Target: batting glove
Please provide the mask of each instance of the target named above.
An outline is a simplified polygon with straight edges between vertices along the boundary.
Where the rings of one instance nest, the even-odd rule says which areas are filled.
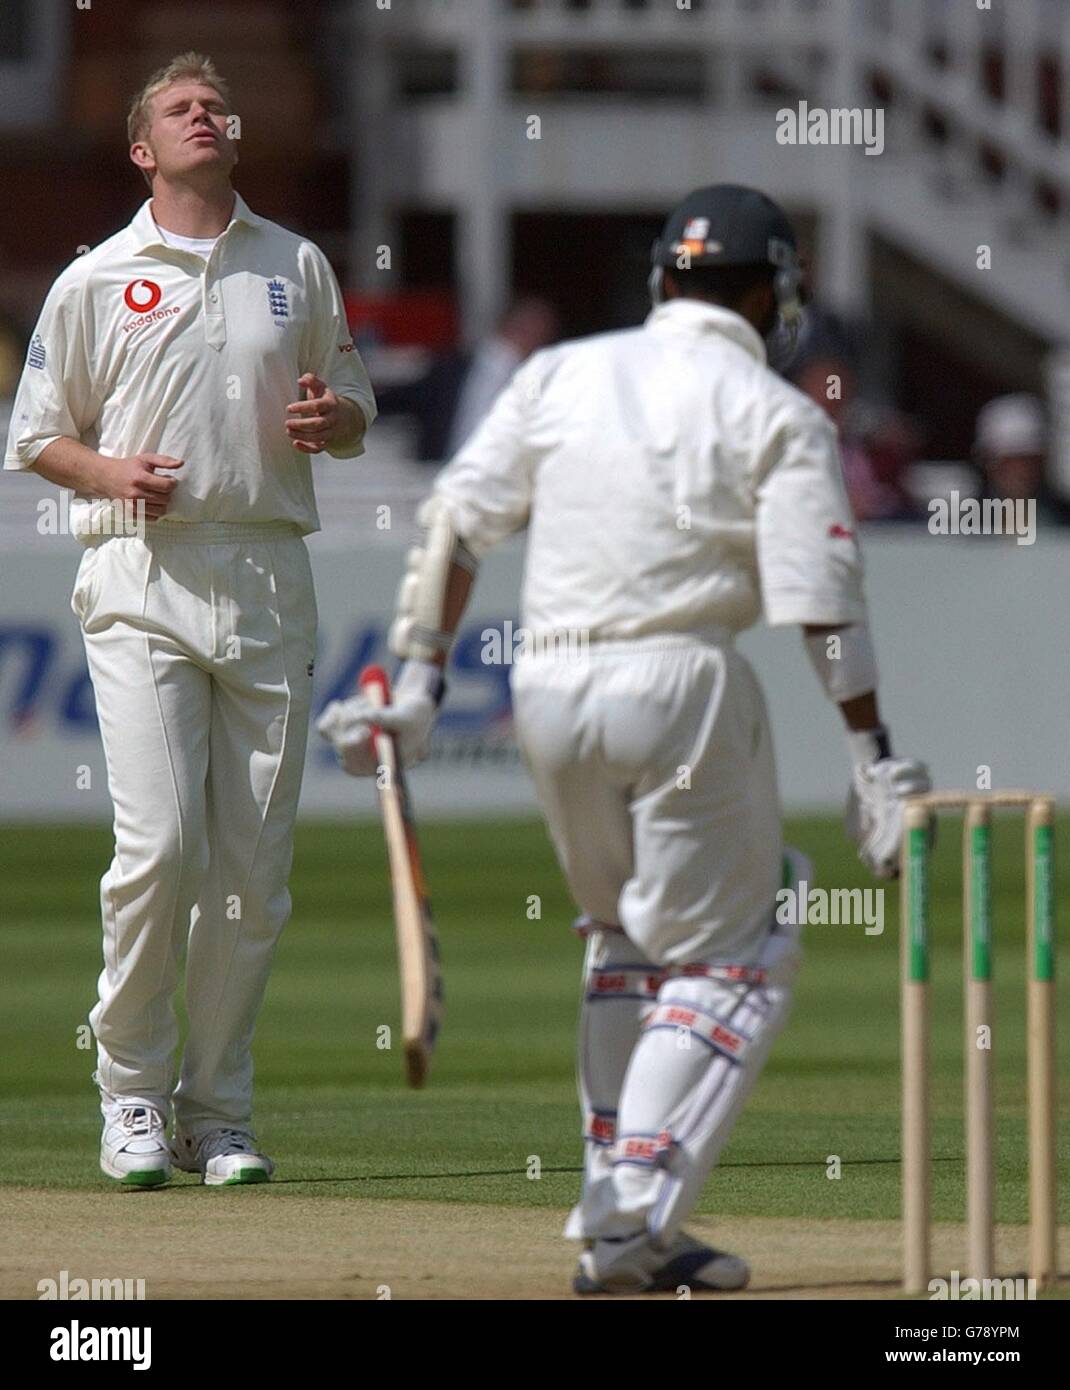
[[[858,844],[860,861],[878,878],[898,877],[904,801],[911,796],[930,791],[931,783],[927,766],[918,760],[894,758],[889,754],[886,735],[882,731],[851,733],[848,738],[855,767],[847,801],[846,828],[848,836]]]
[[[372,776],[376,774],[378,763],[372,731],[372,725],[394,735],[402,767],[408,767],[425,756],[445,684],[440,667],[432,663],[408,660],[403,664],[393,687],[391,704],[377,706],[363,693],[328,704],[317,722],[317,730],[334,748],[343,769],[352,776]]]

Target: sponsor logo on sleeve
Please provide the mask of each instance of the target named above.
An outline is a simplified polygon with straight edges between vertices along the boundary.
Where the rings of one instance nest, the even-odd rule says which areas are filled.
[[[27,359],[28,366],[39,369],[44,369],[46,361],[46,350],[44,342],[39,334],[35,334],[32,339],[29,348]]]

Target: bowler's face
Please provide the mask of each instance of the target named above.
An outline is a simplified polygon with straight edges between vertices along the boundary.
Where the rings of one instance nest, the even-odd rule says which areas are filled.
[[[213,167],[229,172],[237,160],[235,142],[227,136],[227,109],[220,94],[212,87],[196,82],[178,82],[156,94],[152,101],[152,120],[146,143],[150,147],[158,172],[166,178],[181,177],[199,168]]]

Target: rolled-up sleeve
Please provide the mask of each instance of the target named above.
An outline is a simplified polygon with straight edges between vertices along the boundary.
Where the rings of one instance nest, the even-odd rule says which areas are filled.
[[[795,624],[834,625],[865,621],[866,611],[863,583],[863,562],[844,481],[835,427],[817,407],[802,399],[770,411],[763,452],[755,475],[756,535],[761,592],[766,620],[772,626]]]
[[[30,470],[43,450],[58,438],[82,439],[94,426],[99,409],[99,394],[94,387],[89,340],[91,326],[86,320],[84,291],[81,282],[64,274],[55,282],[47,297],[32,336],[13,405],[3,467],[8,470]]]
[[[309,316],[302,372],[312,372],[320,378],[339,396],[353,401],[361,410],[369,427],[376,418],[377,410],[374,394],[366,369],[354,344],[348,327],[342,295],[332,268],[319,249],[308,242],[307,280],[306,287]],[[358,457],[364,453],[363,438],[347,448],[331,447],[326,452],[339,459]]]

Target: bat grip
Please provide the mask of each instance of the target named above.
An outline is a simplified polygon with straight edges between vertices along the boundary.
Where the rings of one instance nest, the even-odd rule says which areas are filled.
[[[358,686],[361,691],[375,707],[383,707],[391,703],[391,692],[390,681],[385,669],[377,665],[371,665],[364,668],[359,677]],[[370,725],[373,740],[377,741],[384,732],[378,724]]]
[[[384,706],[391,703],[391,691],[389,678],[385,670],[381,666],[371,665],[364,668],[360,675],[358,683],[360,689],[376,706]]]

